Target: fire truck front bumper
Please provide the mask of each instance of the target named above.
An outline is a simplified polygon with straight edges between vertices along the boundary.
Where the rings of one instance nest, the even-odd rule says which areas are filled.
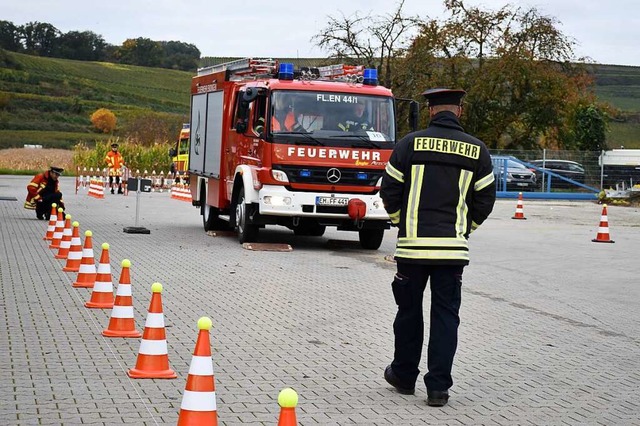
[[[259,192],[259,213],[266,216],[270,215],[279,216],[345,219],[349,218],[348,209],[349,200],[358,199],[366,203],[366,213],[363,220],[374,220],[389,221],[389,217],[383,206],[382,200],[378,194],[372,195],[366,194],[344,193],[296,192],[292,192],[281,186],[265,185]]]

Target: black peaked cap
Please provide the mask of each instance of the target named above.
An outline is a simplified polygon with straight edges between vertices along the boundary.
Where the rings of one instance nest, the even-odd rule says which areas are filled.
[[[429,89],[422,93],[427,101],[429,106],[446,105],[461,105],[463,97],[467,94],[465,91],[461,89],[435,88],[433,89]]]
[[[63,168],[51,166],[49,170],[58,174],[62,174],[64,170]]]

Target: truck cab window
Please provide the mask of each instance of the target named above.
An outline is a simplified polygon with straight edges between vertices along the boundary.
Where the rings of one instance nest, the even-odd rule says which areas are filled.
[[[392,142],[395,138],[394,107],[392,98],[359,94],[325,92],[282,90],[274,90],[271,94],[268,120],[271,134],[275,136],[281,134],[285,138],[290,135],[302,132],[312,134],[315,139],[333,139],[332,144],[337,145],[353,145],[355,141],[369,140],[379,142]],[[288,141],[282,138],[283,144]]]

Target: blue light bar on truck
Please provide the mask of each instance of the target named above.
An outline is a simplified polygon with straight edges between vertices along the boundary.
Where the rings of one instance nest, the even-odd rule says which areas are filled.
[[[292,63],[281,63],[279,69],[278,78],[282,80],[293,80],[294,72],[294,64]]]
[[[299,171],[299,175],[302,177],[310,177],[311,175],[311,171],[307,169],[303,169]]]
[[[368,178],[368,174],[363,172],[358,172],[356,176],[358,180],[367,180]]]
[[[377,69],[365,69],[363,73],[363,83],[366,85],[377,86],[378,82],[377,73]]]

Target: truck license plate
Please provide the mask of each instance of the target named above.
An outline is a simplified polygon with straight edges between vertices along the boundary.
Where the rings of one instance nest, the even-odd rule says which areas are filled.
[[[316,197],[316,204],[320,206],[344,206],[348,205],[349,198],[327,197]]]

